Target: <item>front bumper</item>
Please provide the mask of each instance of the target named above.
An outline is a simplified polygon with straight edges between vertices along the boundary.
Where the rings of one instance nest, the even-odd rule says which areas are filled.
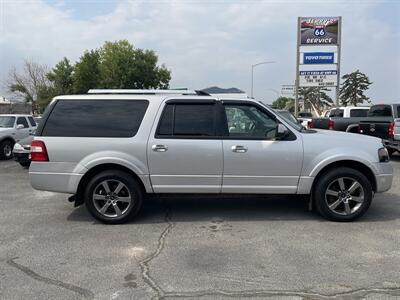
[[[14,160],[20,163],[26,163],[30,162],[29,155],[29,153],[21,153],[13,152],[13,154]]]
[[[400,143],[399,141],[391,140],[383,140],[384,145],[388,148],[393,149],[400,152]]]
[[[392,186],[393,174],[393,168],[391,164],[387,162],[384,162],[380,163],[375,163],[374,166],[376,171],[375,175],[376,179],[376,191],[377,193],[384,192],[388,191],[391,187]]]

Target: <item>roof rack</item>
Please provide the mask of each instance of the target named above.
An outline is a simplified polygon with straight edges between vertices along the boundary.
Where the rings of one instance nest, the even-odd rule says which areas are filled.
[[[201,92],[200,94],[198,91],[192,90],[167,90],[135,89],[91,89],[86,93],[91,94],[128,94],[126,95],[133,94],[158,95],[172,94],[185,95],[205,95],[205,93]]]

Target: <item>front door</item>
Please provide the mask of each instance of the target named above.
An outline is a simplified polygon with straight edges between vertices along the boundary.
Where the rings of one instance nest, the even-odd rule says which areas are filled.
[[[27,119],[24,117],[18,117],[16,123],[16,128],[17,128],[15,132],[16,132],[15,139],[17,142],[29,136],[30,130]],[[19,125],[23,125],[23,128],[18,129],[17,126]]]
[[[148,143],[148,158],[150,177],[154,192],[159,193],[219,193],[221,189],[223,162],[222,147],[222,141],[217,135],[216,100],[202,100],[201,102],[192,100],[169,100],[164,106],[156,129],[152,133]]]
[[[225,133],[223,139],[224,165],[222,193],[267,193],[285,194],[296,193],[302,166],[303,154],[302,140],[293,133],[281,140],[276,139],[276,129],[279,122],[273,115],[261,106],[253,102],[247,101],[240,102],[236,101],[224,101],[223,107],[226,117]]]

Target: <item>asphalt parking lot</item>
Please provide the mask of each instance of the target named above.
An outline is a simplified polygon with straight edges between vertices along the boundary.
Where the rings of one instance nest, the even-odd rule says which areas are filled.
[[[392,189],[386,193],[377,195],[367,215],[354,223],[335,223],[326,221],[306,210],[306,205],[297,198],[207,199],[149,199],[137,220],[128,224],[110,226],[95,222],[83,207],[74,208],[67,200],[67,195],[36,191],[31,188],[28,181],[28,172],[13,161],[0,161],[0,299],[156,299],[160,298],[179,299],[217,299],[254,297],[280,299],[400,299],[400,156],[393,158],[395,176]]]

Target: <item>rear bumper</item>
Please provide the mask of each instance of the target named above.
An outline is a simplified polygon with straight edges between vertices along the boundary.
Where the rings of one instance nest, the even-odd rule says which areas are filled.
[[[29,172],[30,181],[33,188],[38,190],[42,190],[56,192],[64,193],[75,194],[80,180],[83,176],[83,174],[69,173],[56,173],[50,172],[52,173],[40,172]]]
[[[384,163],[375,163],[374,166],[377,171],[375,175],[376,179],[376,191],[377,193],[384,192],[388,191],[391,187],[392,186],[393,174],[393,168],[390,163],[386,162]]]

